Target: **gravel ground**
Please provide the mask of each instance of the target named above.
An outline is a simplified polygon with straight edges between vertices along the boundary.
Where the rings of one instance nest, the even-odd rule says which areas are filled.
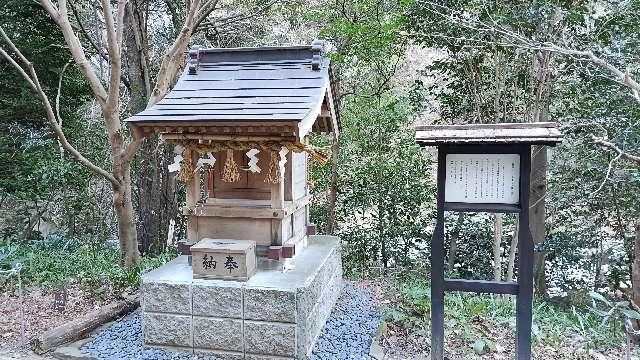
[[[380,312],[375,306],[368,292],[356,286],[346,285],[315,345],[309,360],[370,359],[368,353],[371,342],[380,321]],[[179,353],[153,349],[144,349],[142,337],[142,317],[140,311],[137,311],[117,322],[97,335],[80,349],[85,353],[94,356],[101,360],[215,360],[214,357],[195,356],[189,353]]]
[[[370,295],[367,291],[355,286],[347,285],[327,321],[316,343],[309,360],[360,359],[371,359],[368,354],[371,343],[381,319],[381,313],[376,307]]]

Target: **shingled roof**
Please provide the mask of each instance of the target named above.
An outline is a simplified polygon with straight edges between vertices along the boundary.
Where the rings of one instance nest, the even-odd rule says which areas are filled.
[[[430,146],[448,144],[526,144],[553,145],[562,142],[563,136],[554,122],[541,122],[539,123],[507,123],[485,124],[443,125],[422,125],[416,126],[416,141],[419,145],[426,146]]]
[[[329,59],[324,56],[324,41],[316,41],[310,46],[205,49],[195,46],[189,53],[189,61],[184,72],[173,89],[160,102],[126,120],[132,126],[162,125],[170,123],[174,126],[188,126],[193,123],[202,124],[233,122],[298,122],[300,137],[312,129],[326,133],[337,130],[337,119],[333,99]]]

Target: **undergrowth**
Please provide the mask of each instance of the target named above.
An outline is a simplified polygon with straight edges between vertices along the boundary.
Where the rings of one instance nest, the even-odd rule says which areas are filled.
[[[140,266],[128,269],[120,264],[120,256],[117,244],[101,243],[88,243],[75,239],[67,239],[58,235],[51,235],[44,239],[27,242],[19,242],[6,239],[0,241],[0,270],[9,270],[17,263],[22,263],[21,276],[24,285],[28,286],[35,285],[52,288],[65,286],[71,283],[76,283],[84,290],[92,293],[97,296],[109,293],[138,288],[141,274],[159,266],[175,257],[175,250],[169,250],[157,256],[142,256]],[[16,286],[16,277],[0,276],[0,288],[11,288]]]
[[[550,300],[539,298],[534,299],[532,332],[534,352],[537,346],[561,347],[571,341],[578,343],[584,348],[602,351],[618,348],[625,342],[624,325],[621,316],[603,316],[603,312],[598,309],[595,301],[590,302],[588,294],[583,302],[565,303],[555,303]],[[445,296],[445,337],[447,342],[455,336],[468,345],[468,350],[480,353],[495,351],[495,334],[500,334],[503,341],[505,337],[515,336],[515,296],[447,292]],[[431,306],[430,285],[426,276],[407,276],[398,276],[391,286],[396,299],[385,313],[386,321],[426,337],[430,337],[430,314]]]

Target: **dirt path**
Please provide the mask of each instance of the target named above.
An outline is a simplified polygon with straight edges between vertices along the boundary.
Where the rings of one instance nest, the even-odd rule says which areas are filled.
[[[79,287],[72,285],[67,287],[65,304],[58,309],[54,305],[55,296],[54,291],[50,289],[34,288],[26,289],[22,303],[15,292],[0,292],[0,360],[17,359],[53,359],[49,356],[39,356],[30,351],[21,350],[21,330],[24,323],[26,341],[28,342],[41,333],[88,312],[105,304],[107,302],[96,300],[95,296],[82,291]]]

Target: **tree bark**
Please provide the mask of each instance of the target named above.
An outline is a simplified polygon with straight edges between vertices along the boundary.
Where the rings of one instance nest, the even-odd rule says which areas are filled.
[[[519,222],[517,218],[516,220],[515,227],[512,238],[509,251],[509,257],[506,277],[505,281],[513,281],[514,270],[515,266],[515,259],[517,248],[518,238],[519,226]]]
[[[339,151],[339,144],[337,135],[334,134],[332,142],[332,156],[331,173],[331,177],[328,200],[327,219],[327,233],[330,235],[334,235],[336,221],[335,217],[337,194],[337,166]]]
[[[547,187],[547,147],[543,146],[532,146],[531,177],[530,202],[530,229],[535,246],[541,243],[546,239],[545,212],[545,202]],[[553,82],[551,68],[553,58],[551,51],[539,51],[534,54],[534,62],[535,80],[534,93],[535,97],[532,122],[547,122],[549,117],[549,98]],[[546,252],[537,250],[534,254],[534,285],[538,294],[547,295],[546,270]]]
[[[493,272],[495,281],[500,281],[502,277],[501,252],[502,235],[503,223],[503,213],[496,213],[494,216],[494,232],[493,255]]]
[[[454,228],[451,234],[449,244],[449,250],[447,262],[449,271],[453,271],[455,263],[457,250],[457,244],[459,236],[464,220],[464,213],[459,211],[457,220]]]
[[[637,219],[635,225],[635,236],[634,247],[633,251],[634,257],[632,267],[632,286],[633,300],[636,304],[640,304],[640,219]]]
[[[158,136],[151,136],[146,138],[139,151],[136,160],[134,175],[136,184],[136,191],[134,204],[138,215],[137,229],[139,249],[143,253],[158,253],[164,250],[169,229],[169,221],[177,217],[177,205],[175,201],[175,177],[168,172],[168,159],[172,153],[172,149],[161,146]],[[124,66],[125,74],[128,79],[130,98],[128,105],[128,111],[132,114],[142,111],[146,108],[151,93],[149,68],[150,64],[148,53],[148,34],[146,30],[146,17],[145,4],[138,1],[128,3],[125,15],[125,35],[124,39],[128,54]]]
[[[84,316],[73,320],[43,333],[33,340],[31,344],[34,352],[38,354],[43,354],[57,346],[83,338],[100,325],[129,313],[139,306],[139,301],[136,299],[127,299],[127,300],[114,303],[104,306],[88,313]]]
[[[537,245],[543,242],[546,237],[545,214],[545,199],[547,187],[546,177],[547,163],[547,150],[545,146],[534,146],[532,152],[531,181],[531,186],[530,199],[531,203],[530,212],[530,228],[534,244]],[[534,254],[534,284],[538,293],[545,296],[547,292],[547,286],[545,273],[546,269],[546,251],[536,251]]]

